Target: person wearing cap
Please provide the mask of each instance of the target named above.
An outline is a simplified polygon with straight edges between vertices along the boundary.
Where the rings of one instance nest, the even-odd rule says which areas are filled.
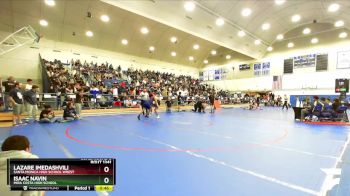
[[[28,114],[28,119],[32,118],[34,121],[38,121],[37,120],[36,116],[38,109],[37,103],[38,105],[37,98],[37,93],[39,89],[37,85],[32,85],[32,89],[24,92],[23,95],[24,100],[25,102],[26,110]]]
[[[7,173],[8,175],[7,166],[7,160],[10,159],[18,158],[23,159],[35,159],[39,158],[38,156],[31,153],[31,146],[29,141],[27,137],[26,136],[18,135],[14,135],[9,137],[2,143],[0,155],[0,194],[3,196],[43,196],[45,192],[41,191],[10,191],[9,185],[8,187],[7,184]]]
[[[23,96],[22,92],[19,87],[20,87],[20,83],[16,82],[15,84],[15,88],[10,91],[9,94],[9,102],[12,104],[13,108],[13,124],[15,125],[17,124],[16,120],[18,120],[18,124],[22,124],[21,116],[23,109]]]

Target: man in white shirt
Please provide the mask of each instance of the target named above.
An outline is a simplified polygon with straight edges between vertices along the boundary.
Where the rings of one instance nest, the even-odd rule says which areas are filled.
[[[282,107],[282,111],[283,110],[285,106],[288,111],[288,103],[289,97],[288,99],[287,95],[284,95],[284,103]]]
[[[25,88],[26,92],[27,90],[31,90],[33,85],[33,83],[32,79],[27,79],[27,85],[26,83]]]
[[[148,116],[149,112],[149,110],[145,108],[145,105],[149,105],[149,103],[148,103],[150,99],[149,93],[148,93],[146,88],[144,88],[143,92],[140,93],[141,101],[141,111],[137,118],[140,120],[140,115],[143,114],[145,115],[145,111],[146,113],[146,117]]]
[[[145,101],[149,100],[149,93],[148,93],[146,88],[143,90],[144,91],[140,93],[141,101]]]
[[[118,98],[118,91],[117,84],[114,84],[112,90],[113,97],[116,101]]]

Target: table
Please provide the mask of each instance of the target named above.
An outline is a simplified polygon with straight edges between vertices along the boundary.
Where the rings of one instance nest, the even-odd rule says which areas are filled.
[[[304,110],[304,107],[293,107],[294,115],[295,113],[294,119],[297,120],[297,119],[301,120],[301,112],[303,108]]]

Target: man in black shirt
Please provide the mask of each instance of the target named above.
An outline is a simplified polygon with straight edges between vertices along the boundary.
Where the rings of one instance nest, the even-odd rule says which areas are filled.
[[[211,109],[211,113],[213,113],[216,108],[215,109],[214,103],[215,99],[215,95],[213,91],[209,96],[210,105]]]
[[[201,112],[205,113],[205,108],[204,107],[202,98],[197,99],[199,100],[194,104],[194,109],[191,111],[197,112],[197,110],[200,114]]]
[[[28,115],[29,120],[31,118],[35,121],[37,121],[36,115],[38,110],[37,101],[37,95],[38,89],[39,89],[37,85],[33,85],[31,90],[29,90],[23,93],[23,97],[25,102],[25,104]]]
[[[166,112],[170,113],[171,111],[172,102],[170,97],[168,97],[166,103],[165,101],[166,107]]]
[[[5,80],[2,84],[5,88],[5,92],[8,93],[13,89],[15,88],[15,86],[16,80],[15,82],[14,77],[10,76],[6,82]]]
[[[181,93],[180,91],[177,98],[178,100],[178,111],[180,111],[180,105],[182,104],[182,100]]]
[[[21,90],[19,89],[20,83],[16,82],[15,84],[15,88],[10,91],[9,94],[9,102],[12,104],[13,108],[13,124],[15,125],[17,124],[16,119],[18,119],[18,123],[21,124],[22,124],[21,116],[23,108],[23,96]]]
[[[9,93],[10,91],[15,88],[15,86],[16,80],[15,82],[14,77],[10,76],[7,81],[4,81],[3,80],[2,85],[5,89],[5,111],[8,111],[11,102],[9,100],[9,96],[10,98]]]
[[[40,114],[40,122],[43,123],[50,123],[55,122],[55,115],[50,105],[45,105],[44,108]]]
[[[334,99],[334,102],[332,103],[332,107],[333,111],[334,114],[338,112],[338,110],[341,105],[340,100],[338,98]]]
[[[77,111],[75,110],[72,102],[68,102],[67,105],[67,106],[64,111],[63,116],[64,121],[60,121],[63,122],[67,122],[79,119],[79,115],[75,112]]]

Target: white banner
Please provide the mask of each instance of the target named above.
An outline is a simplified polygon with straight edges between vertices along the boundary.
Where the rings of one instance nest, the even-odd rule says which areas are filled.
[[[338,51],[337,58],[337,69],[341,69],[350,68],[350,51],[340,51],[339,53]]]

